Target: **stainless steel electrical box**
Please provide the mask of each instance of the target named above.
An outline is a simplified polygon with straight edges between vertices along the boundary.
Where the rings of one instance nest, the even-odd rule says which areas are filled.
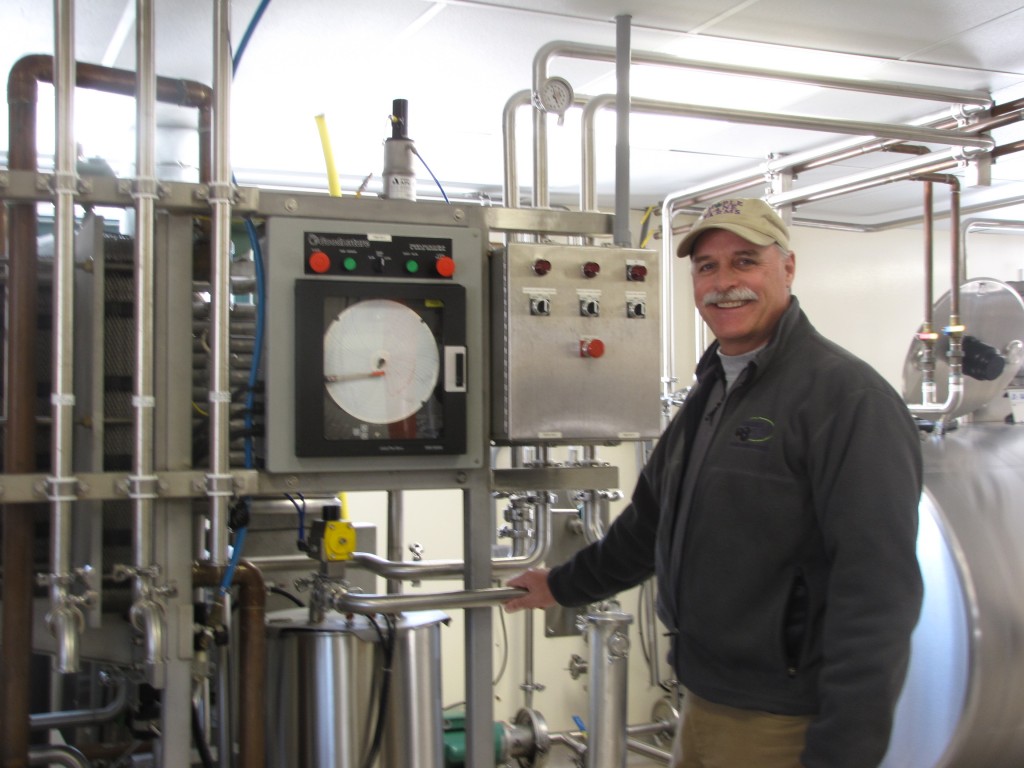
[[[660,286],[657,254],[646,250],[542,244],[513,244],[492,256],[492,437],[499,442],[520,443],[613,442],[654,438],[660,433]]]

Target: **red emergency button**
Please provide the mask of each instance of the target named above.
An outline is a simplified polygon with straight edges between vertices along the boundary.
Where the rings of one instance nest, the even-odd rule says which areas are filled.
[[[539,276],[543,276],[549,273],[552,267],[552,265],[550,261],[546,259],[536,259],[532,266],[533,272]]]
[[[581,339],[579,344],[580,348],[580,356],[586,358],[601,358],[605,352],[605,343],[599,339],[594,338],[592,339]]]
[[[317,250],[311,253],[308,260],[309,266],[312,271],[316,273],[321,274],[328,272],[331,266],[331,261],[329,256],[322,251]]]
[[[590,260],[583,265],[582,270],[584,277],[589,278],[593,278],[599,274],[601,268],[599,264]]]
[[[627,267],[627,280],[632,281],[644,281],[648,271],[646,265],[636,264],[632,264]]]
[[[456,266],[454,260],[449,256],[439,256],[435,262],[435,269],[438,275],[446,278],[450,277],[454,274]]]

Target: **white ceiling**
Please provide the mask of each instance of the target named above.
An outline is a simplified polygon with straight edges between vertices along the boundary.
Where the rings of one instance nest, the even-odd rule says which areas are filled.
[[[615,47],[617,15],[630,14],[633,51],[661,52],[693,59],[841,77],[985,91],[999,103],[1024,95],[1024,7],[1019,0],[677,0],[451,0],[272,0],[247,49],[232,87],[231,161],[240,183],[289,184],[327,190],[323,156],[314,117],[325,114],[344,191],[351,191],[372,172],[370,191],[378,188],[393,98],[408,98],[410,137],[453,199],[485,194],[500,204],[503,175],[502,113],[511,95],[530,87],[533,57],[543,45],[556,40]],[[767,156],[834,144],[842,135],[635,113],[631,120],[631,205],[642,208],[679,189],[707,183],[726,174],[758,168]],[[946,104],[636,65],[631,78],[634,98],[873,122],[907,122],[948,109]],[[212,0],[155,0],[158,74],[212,83]],[[76,55],[78,60],[134,68],[133,0],[91,0],[75,3]],[[76,136],[86,154],[106,157],[126,174],[132,153],[134,107],[123,99],[79,94],[76,101]],[[903,182],[800,207],[798,216],[872,226],[920,214],[920,184]],[[52,4],[35,0],[4,0],[0,7],[0,66],[7,70],[23,54],[53,52]],[[558,127],[552,117],[549,130],[551,202],[571,206],[579,202],[580,134],[577,109]],[[964,190],[966,206],[1024,198],[1024,153],[1016,153],[993,165],[991,187]],[[614,91],[613,63],[555,57],[548,73],[568,78],[578,94],[593,95]],[[194,163],[194,135],[192,114],[162,107],[158,113],[163,161]],[[611,208],[614,185],[614,111],[604,111],[597,122],[597,172],[601,205]],[[905,158],[876,154],[804,174],[798,187]],[[530,107],[518,112],[519,178],[527,199],[532,179]],[[232,43],[237,46],[259,0],[237,0],[232,5]],[[52,151],[52,90],[43,90],[40,105],[40,150]],[[992,217],[1024,220],[1024,206],[992,208]],[[1024,129],[1015,125],[994,132],[998,144],[1021,139]],[[427,171],[419,167],[421,197],[434,194]],[[89,105],[99,101],[99,118],[89,116]]]

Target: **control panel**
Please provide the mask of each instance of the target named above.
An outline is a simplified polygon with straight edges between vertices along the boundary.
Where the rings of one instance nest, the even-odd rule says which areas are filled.
[[[644,250],[556,245],[514,244],[491,258],[493,367],[492,438],[509,443],[554,443],[652,439],[660,433],[660,286],[656,253]]]
[[[481,234],[479,230],[445,225],[411,225],[389,222],[280,218],[267,221],[267,347],[265,375],[267,391],[266,467],[271,471],[383,470],[479,467],[484,463],[483,363]]]

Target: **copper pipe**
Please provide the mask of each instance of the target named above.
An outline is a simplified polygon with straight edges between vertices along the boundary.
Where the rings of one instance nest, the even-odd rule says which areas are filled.
[[[992,158],[994,159],[1023,150],[1024,150],[1024,140],[1017,140],[997,147],[990,153]]]
[[[267,591],[261,572],[248,561],[241,560],[234,571],[232,583],[240,585],[239,606],[240,655],[239,692],[239,765],[249,768],[265,768],[263,731],[266,690],[265,672],[266,662],[265,610]],[[194,587],[219,587],[223,579],[225,568],[196,562],[192,571]]]
[[[30,203],[10,204],[8,305],[7,414],[8,420],[5,434],[4,469],[5,473],[28,473],[36,471],[36,414],[37,409],[35,348],[38,294],[35,205]],[[19,504],[4,506],[3,565],[3,626],[0,677],[3,707],[0,713],[0,750],[5,768],[24,768],[28,765],[30,681],[33,615],[33,514],[38,505]],[[12,68],[8,83],[9,122],[10,126],[9,166],[11,170],[36,170],[36,79],[24,71],[30,64]]]
[[[156,101],[187,107],[195,108],[199,111],[198,128],[200,143],[199,164],[200,182],[208,182],[211,176],[212,160],[212,149],[209,139],[212,122],[213,98],[212,88],[194,81],[157,76],[156,89]],[[136,93],[136,72],[79,62],[76,65],[76,87],[133,97]],[[19,81],[19,94],[30,101],[33,114],[35,110],[37,82],[53,83],[53,56],[34,53],[24,57],[12,68],[9,83],[9,101],[11,92],[10,83],[17,77]],[[16,142],[28,142],[27,138],[15,130],[16,126],[12,118],[10,135],[12,153]],[[35,170],[35,132],[31,136],[32,151],[31,166],[23,169]],[[9,166],[14,169],[14,163],[12,159]]]
[[[959,240],[960,220],[960,204],[961,182],[958,176],[950,174],[941,174],[935,173],[915,177],[930,184],[934,182],[948,185],[950,189],[950,226],[952,231],[951,244],[951,265],[950,269],[951,289],[951,303],[950,307],[951,321],[954,325],[959,323],[960,307],[961,261]],[[953,316],[958,319],[953,321]]]
[[[925,307],[924,321],[927,327],[925,332],[930,332],[932,328],[933,282],[934,278],[933,269],[933,228],[934,224],[933,205],[933,184],[930,180],[924,183],[924,220],[925,242]]]
[[[9,246],[7,390],[8,421],[5,434],[4,471],[11,474],[32,473],[42,468],[36,466],[36,339],[38,276],[36,241],[37,227],[34,203],[9,204]],[[3,690],[0,714],[0,752],[5,768],[25,768],[28,758],[29,730],[29,670],[31,665],[33,505],[5,505],[3,513],[3,626],[0,683]],[[49,55],[26,55],[11,68],[8,81],[9,137],[8,167],[12,170],[37,171],[36,118],[39,82],[54,83],[54,57]],[[210,180],[213,154],[209,139],[212,122],[212,89],[188,80],[157,78],[157,101],[198,108],[200,141],[200,181]],[[76,86],[131,96],[135,94],[135,73],[80,62],[76,66]]]

